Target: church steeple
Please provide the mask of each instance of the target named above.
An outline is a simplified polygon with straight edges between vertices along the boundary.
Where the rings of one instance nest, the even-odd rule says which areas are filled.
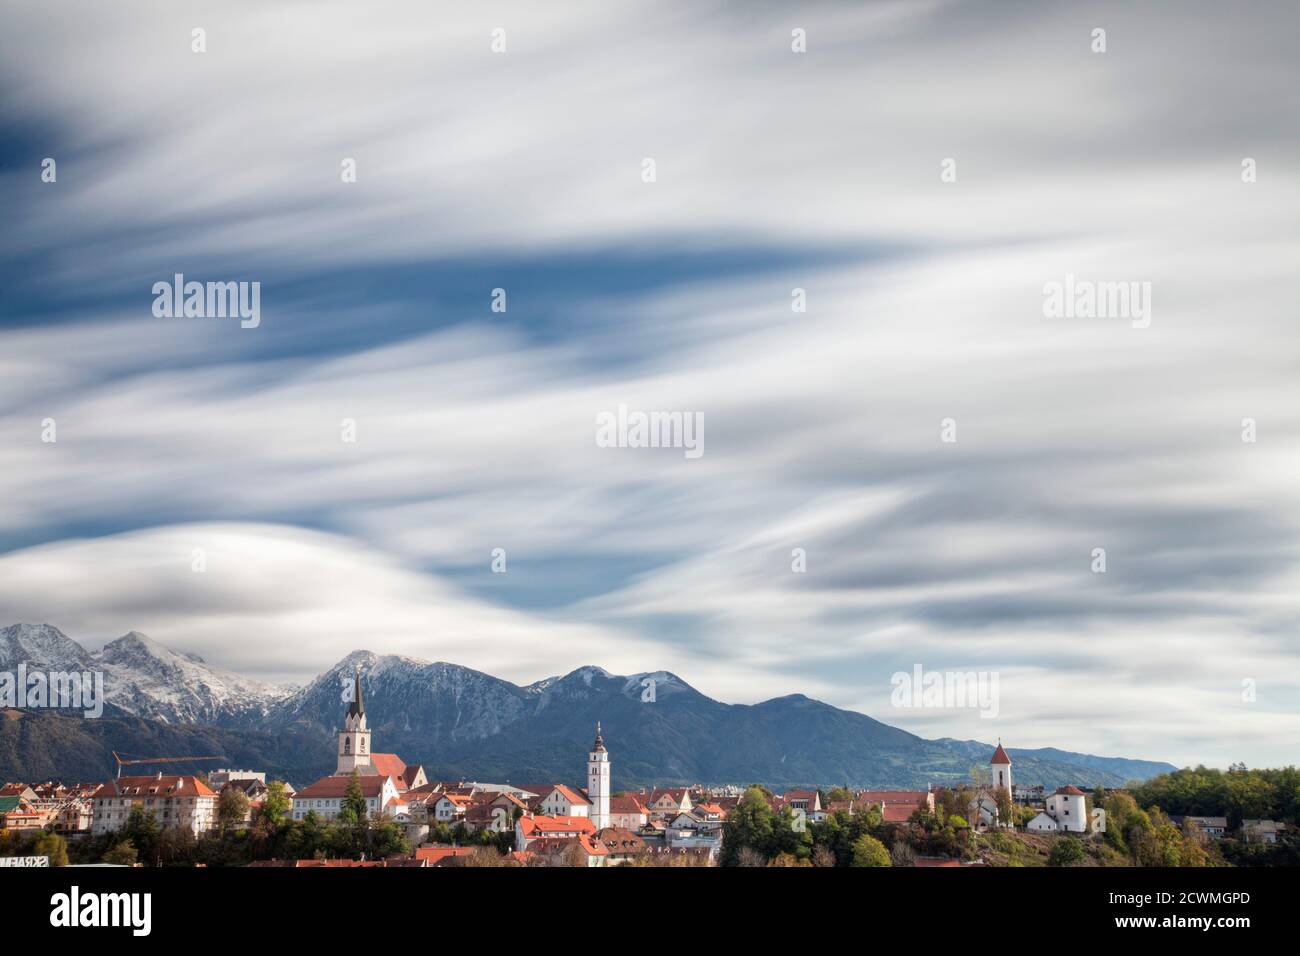
[[[364,716],[365,713],[359,663],[355,669],[354,689],[353,698],[351,703],[347,712],[347,717],[355,717]]]
[[[339,733],[338,761],[336,774],[348,774],[354,769],[365,768],[371,765],[370,732],[368,728],[365,712],[360,669],[358,664],[354,674],[351,701],[345,715],[343,728]]]
[[[589,754],[587,795],[591,804],[589,817],[598,832],[610,825],[610,759],[604,744],[600,723],[597,722],[595,739]]]

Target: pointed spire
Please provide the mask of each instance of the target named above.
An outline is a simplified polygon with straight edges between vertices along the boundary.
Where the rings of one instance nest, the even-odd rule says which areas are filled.
[[[605,751],[600,723],[598,720],[596,727],[596,734],[594,743],[592,749],[593,752],[600,752]]]
[[[998,744],[994,754],[989,763],[994,765],[1001,764],[1010,765],[1011,761],[1003,747],[999,736]]]
[[[364,704],[361,680],[361,673],[359,664],[357,664],[355,672],[353,700],[348,710],[348,716],[360,716],[364,715]]]

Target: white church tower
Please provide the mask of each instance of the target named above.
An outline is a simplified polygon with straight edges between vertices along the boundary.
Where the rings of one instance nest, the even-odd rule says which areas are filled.
[[[353,698],[345,716],[344,729],[339,732],[338,761],[335,775],[350,775],[354,768],[363,770],[371,765],[371,733],[367,726],[361,682],[359,665],[355,674]]]
[[[1013,800],[1013,795],[1011,777],[1011,761],[1004,749],[999,738],[998,744],[994,754],[990,761],[993,787],[995,792],[1000,791],[1005,793],[1009,800]]]
[[[595,742],[589,755],[587,794],[592,806],[589,815],[594,827],[598,831],[610,826],[610,766],[609,755],[604,745],[599,722],[597,722]]]

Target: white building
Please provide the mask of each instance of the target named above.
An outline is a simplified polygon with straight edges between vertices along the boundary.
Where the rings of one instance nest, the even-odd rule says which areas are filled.
[[[350,777],[334,775],[322,778],[293,796],[292,803],[293,820],[301,820],[311,811],[324,821],[338,816],[351,781]],[[369,815],[395,815],[399,807],[405,812],[405,806],[391,777],[383,776],[360,776],[359,783]]]
[[[194,776],[164,776],[160,772],[155,776],[121,777],[100,786],[94,793],[92,799],[91,834],[96,835],[117,831],[126,823],[133,808],[139,807],[152,816],[160,826],[188,829],[197,835],[216,827],[217,794],[202,781]]]
[[[595,738],[588,762],[587,798],[591,807],[589,815],[597,831],[604,829],[610,825],[610,790],[611,768],[608,753],[604,745],[599,722],[597,722]]]
[[[408,803],[400,794],[426,785],[423,769],[417,765],[408,765],[394,754],[372,752],[359,667],[355,673],[353,698],[345,714],[343,729],[339,731],[336,770],[332,776],[324,777],[294,795],[292,801],[293,819],[303,819],[311,810],[324,819],[331,819],[339,813],[354,771],[358,774],[368,812],[407,819]]]
[[[345,715],[344,728],[339,734],[338,760],[335,775],[350,775],[353,769],[361,770],[371,766],[371,732],[368,728],[364,705],[359,666],[355,673],[353,698]]]
[[[1013,799],[1013,792],[1011,772],[1011,761],[1004,749],[999,738],[998,745],[991,759],[992,784],[995,792],[1000,791],[1004,792],[1009,800]]]
[[[1057,790],[1047,799],[1046,809],[1035,816],[1027,825],[1028,830],[1036,832],[1072,832],[1083,833],[1087,831],[1088,825],[1085,792],[1073,786],[1065,786]]]

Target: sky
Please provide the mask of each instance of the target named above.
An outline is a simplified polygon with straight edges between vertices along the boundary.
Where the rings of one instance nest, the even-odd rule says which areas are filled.
[[[1,2],[0,54],[0,624],[48,621],[91,648],[131,630],[255,677],[304,682],[355,648],[454,662],[523,683],[594,663],[617,673],[670,670],[713,698],[742,704],[799,692],[918,733],[1216,766],[1293,764],[1300,733],[1300,334],[1300,85],[1294,5],[954,3],[499,3]],[[153,285],[180,273],[188,280],[259,282],[261,320],[155,316]],[[891,675],[916,668],[998,675],[997,716],[964,707],[895,707]],[[700,416],[704,450],[599,446],[597,420],[620,407]],[[1046,288],[1067,279],[1148,289],[1145,315],[1048,314]]]

